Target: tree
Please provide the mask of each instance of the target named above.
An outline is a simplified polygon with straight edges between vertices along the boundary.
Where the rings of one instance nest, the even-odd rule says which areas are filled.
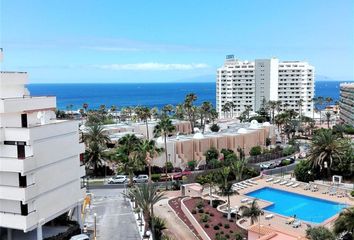
[[[275,101],[271,101],[271,99],[268,103],[268,105],[271,111],[271,123],[274,123],[275,117],[275,111],[277,108],[277,102]]]
[[[203,102],[202,105],[201,105],[199,110],[200,114],[200,122],[202,129],[202,133],[204,133],[205,129],[205,121],[207,120],[204,120],[210,116],[210,112],[212,108],[212,104],[209,102]]]
[[[230,173],[230,167],[224,167],[224,168],[220,170],[220,174],[221,178],[219,183],[220,195],[222,196],[226,196],[227,198],[227,206],[228,210],[227,219],[229,220],[231,219],[231,215],[230,196],[233,195],[238,194],[238,192],[233,189],[232,184],[228,182],[228,178]]]
[[[173,105],[169,104],[167,105],[166,105],[162,108],[162,112],[169,115],[171,114],[174,108]]]
[[[164,115],[157,124],[154,129],[154,136],[156,137],[163,136],[164,140],[165,154],[166,167],[167,165],[168,160],[167,141],[167,136],[175,131],[175,127],[172,123],[171,119],[166,115]],[[166,191],[168,187],[167,182],[167,177],[166,180]],[[168,174],[167,167],[166,168],[166,175]]]
[[[335,159],[341,160],[348,147],[346,143],[340,139],[339,140],[337,135],[333,134],[333,132],[329,129],[320,129],[313,137],[310,147],[309,156],[308,160],[310,161],[310,164],[313,169],[320,168],[320,170],[327,168],[327,172],[328,178],[330,175],[330,170],[333,163]]]
[[[210,128],[211,131],[214,132],[218,132],[220,129],[220,127],[216,124],[212,124],[212,126]]]
[[[104,133],[104,129],[102,125],[96,124],[88,126],[88,130],[87,133],[84,134],[84,140],[86,144],[87,145],[88,145],[93,142],[95,142],[103,147],[105,147],[108,142],[109,144],[110,140],[110,139],[107,134]]]
[[[325,101],[327,105],[327,106],[331,104],[333,101],[334,100],[330,97],[326,97],[325,100]]]
[[[316,105],[320,106],[318,108],[318,109],[320,113],[320,124],[322,124],[322,106],[324,102],[324,98],[322,96],[318,96],[320,97],[317,97],[316,101]]]
[[[214,124],[216,119],[218,119],[218,113],[215,108],[212,108],[210,111],[210,118],[213,124]]]
[[[157,217],[153,217],[152,221],[153,223],[154,230],[153,237],[154,235],[154,240],[161,240],[163,235],[162,232],[163,230],[167,229],[165,220],[161,218]]]
[[[97,142],[93,141],[86,145],[85,155],[85,164],[89,167],[93,167],[93,171],[94,175],[97,175],[97,171],[98,167],[102,166],[104,162],[104,148]]]
[[[86,113],[89,105],[87,103],[83,103],[83,106],[82,106],[85,112]]]
[[[247,206],[241,206],[240,209],[242,212],[242,217],[245,217],[250,218],[251,222],[251,225],[258,221],[258,217],[262,214],[263,214],[263,212],[259,206],[258,207],[257,201],[255,198],[249,207]]]
[[[149,228],[150,225],[153,231],[152,231],[154,234],[154,220],[154,215],[153,206],[158,202],[161,200],[165,199],[164,194],[163,192],[159,192],[158,190],[158,186],[149,184],[141,184],[143,185],[136,186],[130,189],[126,196],[131,199],[134,199],[136,206],[138,206],[142,211],[144,217],[145,223],[144,235],[146,235],[146,233]]]
[[[317,226],[319,227],[310,227],[307,229],[306,230],[306,237],[310,239],[311,240],[335,240],[335,238],[333,234],[330,230],[325,227],[321,226]]]
[[[244,158],[233,162],[231,166],[231,169],[233,173],[235,176],[235,180],[238,182],[242,180],[243,176],[244,169],[246,168],[247,164],[247,160]]]
[[[141,158],[145,160],[148,166],[149,176],[149,183],[151,183],[151,166],[153,158],[154,158],[160,155],[163,151],[163,149],[156,146],[156,144],[154,140],[150,140],[146,139],[144,141],[143,139],[137,147],[138,153],[142,154],[141,155]]]
[[[140,119],[145,122],[146,126],[146,138],[149,139],[149,132],[148,119],[151,119],[152,115],[150,109],[151,108],[145,107],[137,107],[139,108],[135,108],[137,109],[135,110],[138,117]]]
[[[204,153],[204,155],[206,158],[206,164],[209,165],[209,163],[213,160],[218,160],[219,156],[219,152],[218,151],[216,148],[213,147],[211,148]]]
[[[252,112],[252,106],[250,105],[246,105],[245,108],[244,112],[245,112],[246,117],[247,115],[247,121],[249,121],[250,115],[249,117],[251,110]]]
[[[196,110],[195,106],[193,105],[197,98],[196,94],[192,93],[190,93],[186,95],[184,102],[183,107],[187,115],[188,119],[190,122],[192,130],[192,133],[194,133],[195,118]]]
[[[332,116],[330,112],[328,110],[325,115],[326,117],[327,127],[329,130],[330,126],[331,116]]]
[[[228,113],[230,110],[230,108],[228,103],[226,103],[222,106],[221,111],[223,112],[224,116],[224,118],[227,116],[229,116],[225,114]]]
[[[255,146],[251,148],[249,154],[252,156],[256,156],[261,154],[262,152],[262,150],[261,146]]]
[[[314,175],[311,171],[312,169],[308,161],[302,160],[295,166],[294,172],[297,181],[305,182],[309,182],[314,180]]]
[[[350,207],[343,210],[339,215],[334,224],[334,230],[333,228],[334,233],[338,236],[342,234],[350,233],[353,237],[354,233],[354,207]]]
[[[141,153],[137,151],[140,144],[140,139],[139,139],[133,134],[128,134],[119,139],[118,144],[119,144],[114,159],[118,161],[123,167],[125,171],[125,172],[129,174],[130,184],[131,185],[133,185],[133,179],[134,171],[138,170],[143,168],[145,160],[141,158]]]

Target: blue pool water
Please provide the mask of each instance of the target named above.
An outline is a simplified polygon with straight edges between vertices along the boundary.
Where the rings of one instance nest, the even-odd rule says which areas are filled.
[[[245,194],[248,196],[275,203],[263,209],[265,210],[279,214],[285,216],[292,216],[296,215],[296,218],[300,219],[304,221],[315,223],[321,223],[327,219],[333,216],[342,210],[346,205],[334,202],[323,200],[285,191],[279,190],[272,188],[267,187]]]

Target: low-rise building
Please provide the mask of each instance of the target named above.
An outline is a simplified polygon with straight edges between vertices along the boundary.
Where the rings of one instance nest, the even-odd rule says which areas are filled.
[[[354,126],[354,83],[344,83],[340,85],[340,120],[344,123]]]

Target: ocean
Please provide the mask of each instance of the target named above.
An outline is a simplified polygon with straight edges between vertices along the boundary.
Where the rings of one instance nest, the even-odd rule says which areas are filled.
[[[57,97],[57,107],[62,110],[66,110],[68,105],[73,105],[73,109],[77,109],[82,108],[83,103],[87,103],[92,110],[103,104],[107,107],[114,105],[119,108],[126,106],[134,106],[141,105],[151,107],[156,107],[160,108],[168,104],[175,105],[182,102],[186,94],[194,92],[197,96],[196,104],[200,104],[204,101],[211,101],[215,107],[215,97],[216,85],[212,82],[202,83],[145,83],[97,84],[29,84],[28,88],[32,96],[45,95],[53,95]],[[335,101],[339,100],[339,81],[316,81],[315,88],[315,96],[332,97]]]

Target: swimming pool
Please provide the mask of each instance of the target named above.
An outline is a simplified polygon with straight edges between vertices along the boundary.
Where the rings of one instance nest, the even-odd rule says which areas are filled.
[[[279,214],[285,216],[292,216],[296,215],[297,218],[307,222],[320,223],[333,216],[342,210],[346,205],[316,198],[310,197],[303,195],[280,190],[268,187],[267,187],[248,193],[245,195],[267,201],[272,202],[273,204],[263,209],[265,210]]]

